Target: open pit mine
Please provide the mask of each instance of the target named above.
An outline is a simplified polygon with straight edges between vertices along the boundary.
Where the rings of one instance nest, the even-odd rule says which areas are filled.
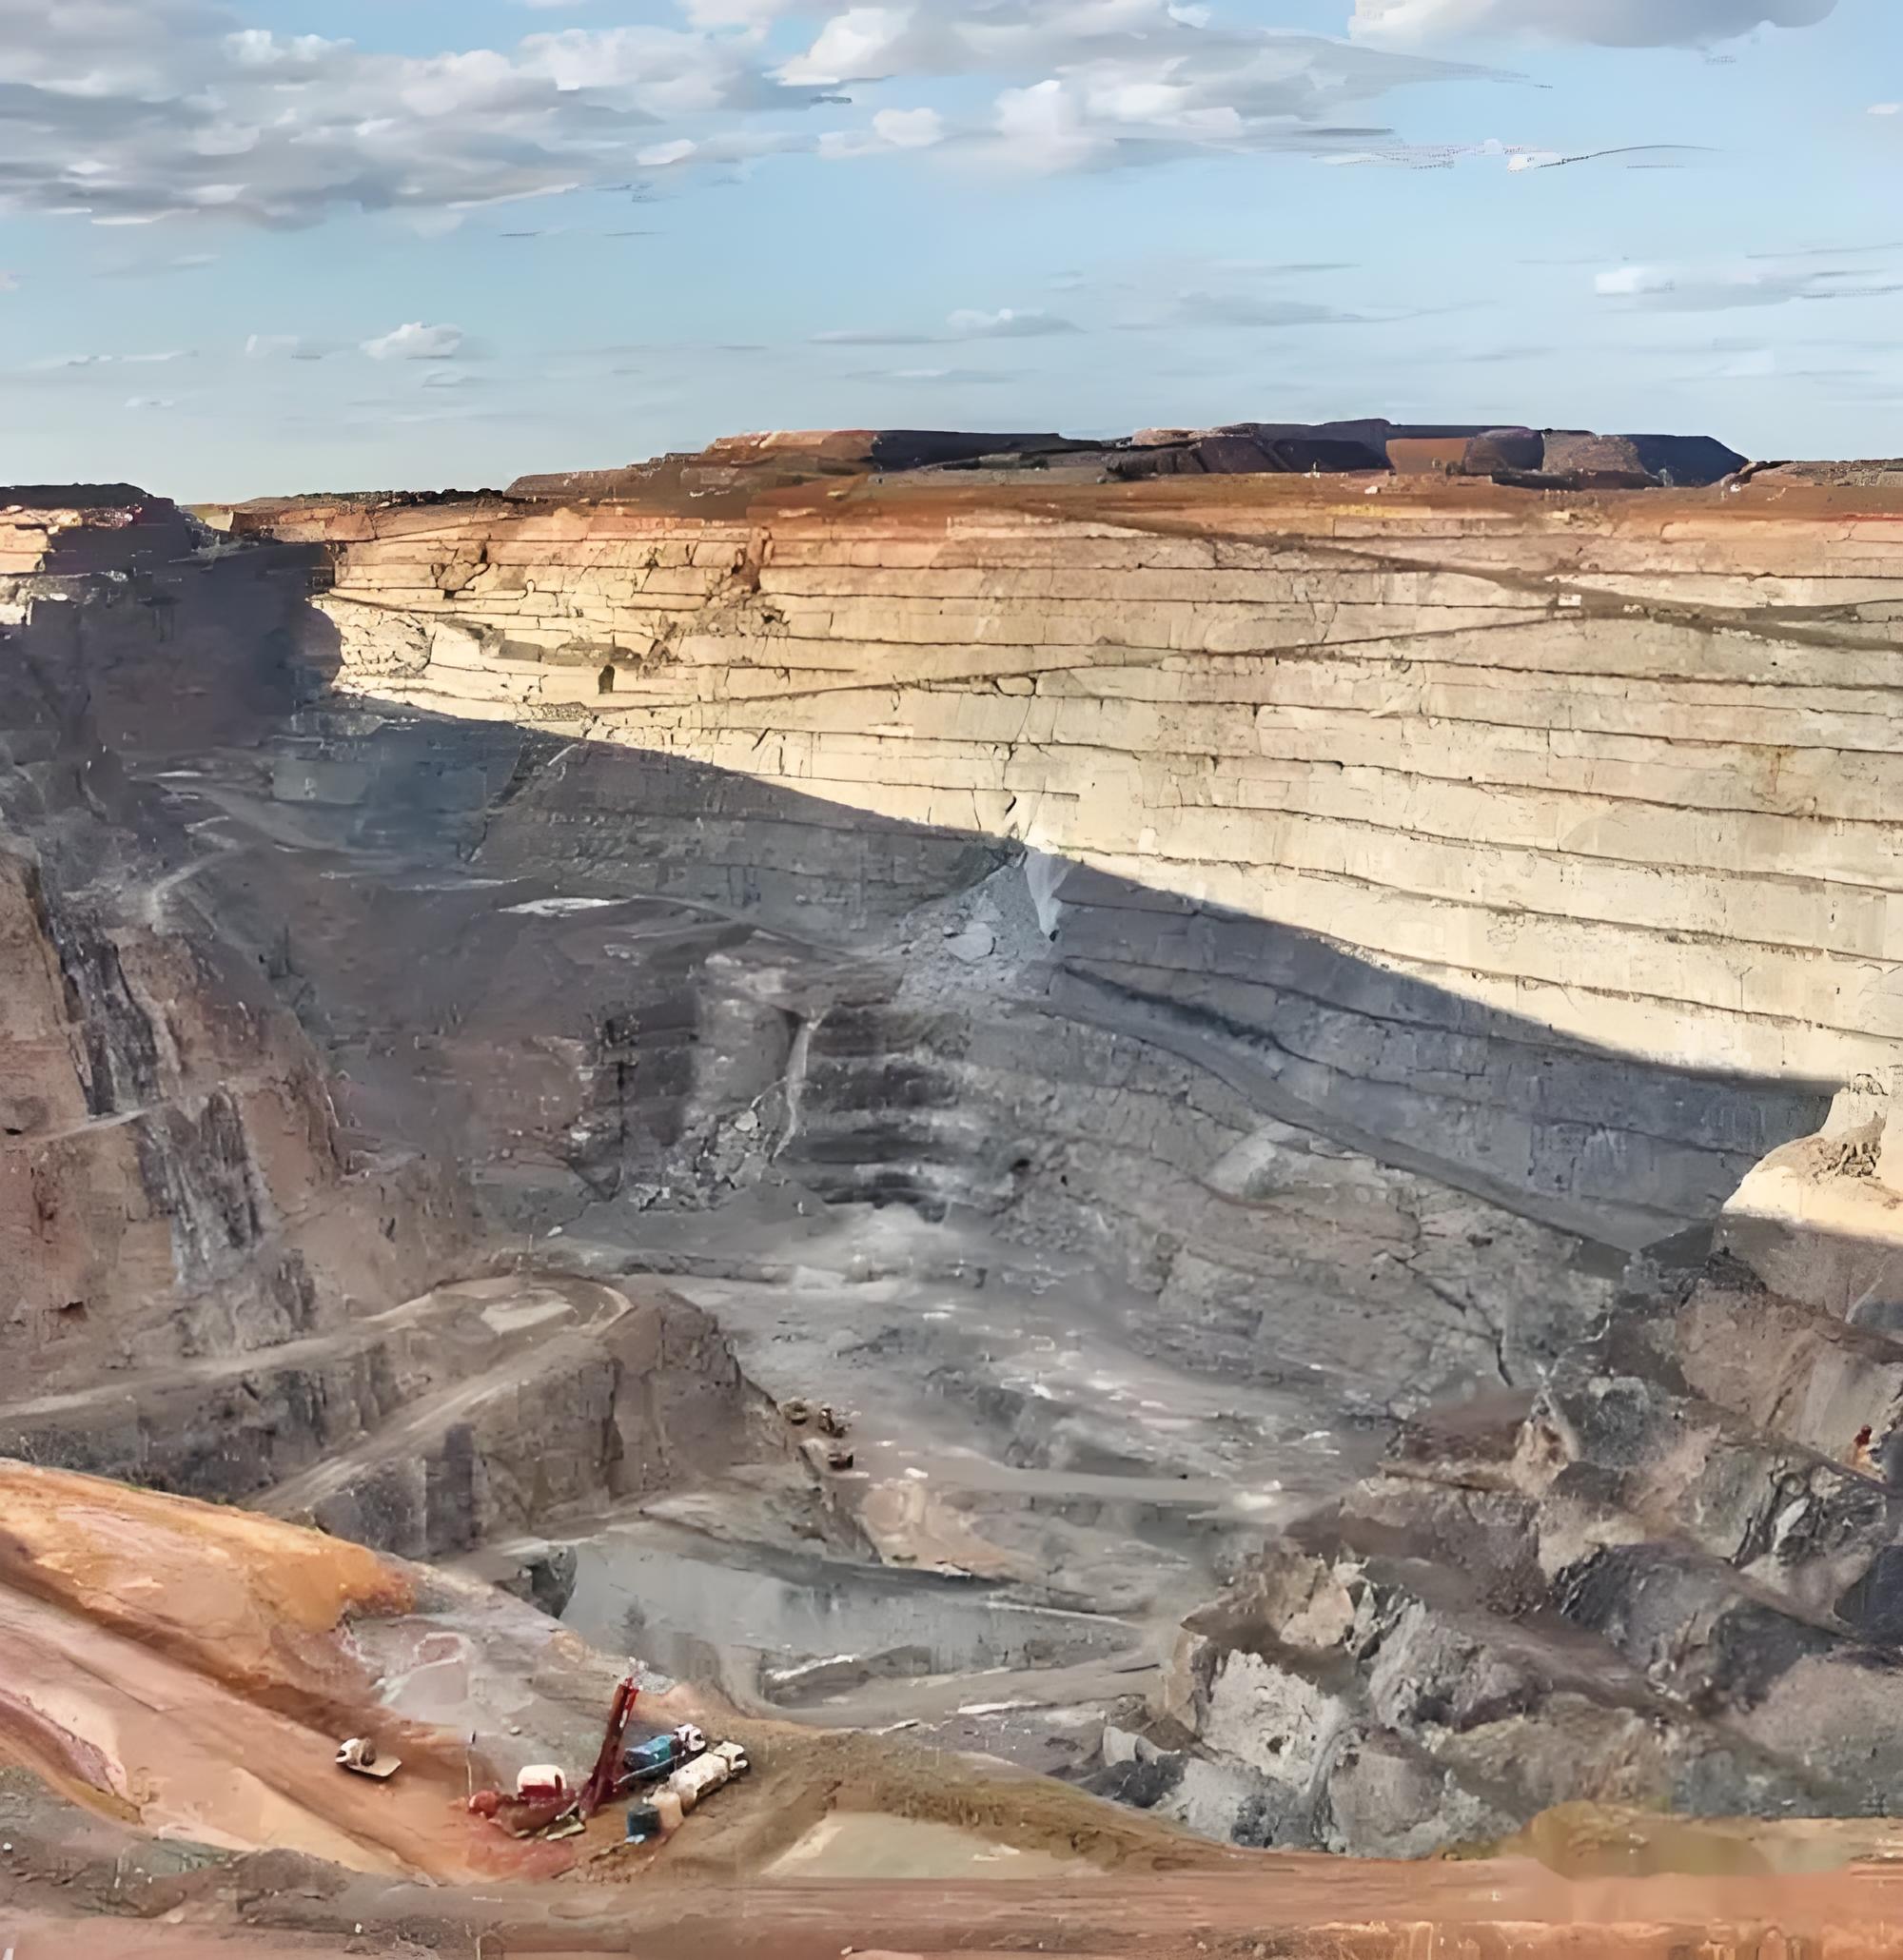
[[[1903,1526],[1903,466],[1757,464],[1707,439],[1362,423],[1151,432],[1116,443],[890,432],[732,439],[702,453],[464,495],[334,495],[184,508],[127,485],[0,490],[0,1898],[17,1960],[84,1936],[101,1956],[383,1951],[1079,1953],[1862,1955],[1902,1920]],[[705,1747],[693,1815],[634,1786]],[[634,1721],[602,1729],[631,1666]]]

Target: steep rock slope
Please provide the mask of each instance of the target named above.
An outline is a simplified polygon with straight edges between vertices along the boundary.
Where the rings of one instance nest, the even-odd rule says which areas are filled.
[[[267,578],[265,559],[220,569],[195,560],[202,537],[168,504],[125,498],[80,508],[15,506],[0,523],[0,946],[8,1066],[0,1082],[0,1354],[18,1381],[47,1387],[96,1381],[103,1368],[167,1365],[246,1351],[327,1329],[356,1306],[418,1292],[471,1229],[466,1205],[441,1171],[414,1153],[354,1150],[340,1123],[325,1069],[272,990],[266,963],[226,942],[194,903],[193,882],[206,861],[133,768],[159,771],[245,735],[295,700],[288,657],[301,581]]]
[[[94,518],[68,544],[107,558],[69,615],[38,549],[15,645],[35,655],[156,592],[258,590],[228,631],[253,663],[174,714],[152,680],[176,657],[154,630],[87,689],[88,715],[138,682],[158,706],[108,724],[131,814],[99,816],[92,775],[19,827],[42,891],[122,909],[138,880],[65,869],[127,828],[247,979],[287,1052],[316,1057],[344,1154],[409,1142],[468,1165],[476,1204],[516,1252],[612,1279],[660,1271],[721,1316],[774,1391],[858,1403],[873,1497],[932,1494],[932,1532],[1059,1601],[1172,1625],[1283,1519],[1324,1499],[1194,1631],[1154,1724],[1115,1765],[1122,1793],[1246,1840],[1409,1851],[1509,1827],[1578,1789],[1705,1809],[1867,1806],[1879,1772],[1797,1764],[1802,1692],[1761,1721],[1705,1694],[1777,1696],[1794,1654],[1839,1687],[1887,1637],[1850,1595],[1882,1593],[1888,1511],[1782,1408],[1715,1424],[1682,1362],[1610,1343],[1705,1307],[1615,1281],[1627,1254],[1711,1218],[1752,1169],[1761,1191],[1847,1073],[1891,1055],[1889,515],[1858,494],[1790,488],[1582,498],[1383,478],[1137,483],[839,478],[756,493],[742,468],[700,496],[638,486],[624,502],[359,499],[236,513],[226,547],[186,533],[163,578],[129,570]],[[270,1330],[303,1457],[231,1412],[261,1370],[147,1374],[120,1423],[76,1384],[7,1411],[34,1448],[204,1489],[170,1442],[176,1408],[214,1408],[238,1496],[430,1554],[508,1528],[649,1460],[620,1441],[621,1340],[648,1341],[652,1315],[595,1316],[564,1279],[545,1297],[326,1293],[306,1343]],[[1651,1461],[1684,1421],[1728,1509],[1688,1553],[1669,1517],[1701,1473]],[[1520,1399],[1472,1441],[1421,1443],[1433,1406],[1480,1387]],[[599,1457],[537,1465],[536,1398]],[[1634,1616],[1651,1590],[1694,1631],[1662,1659]],[[1888,1297],[1862,1253],[1829,1264],[1846,1301]],[[1755,1306],[1714,1323],[1709,1355],[1778,1316]],[[1414,1440],[1373,1480],[1357,1480],[1399,1422]],[[84,1002],[67,1017],[82,1043],[111,1015]],[[55,777],[23,750],[10,794]],[[1783,1225],[1749,1250],[1771,1276]]]
[[[265,1500],[366,1540],[423,1556],[461,1551],[568,1505],[645,1490],[732,1454],[745,1437],[747,1398],[733,1359],[702,1314],[657,1289],[552,1288],[511,1276],[434,1294],[438,1281],[484,1269],[498,1251],[453,1153],[427,1127],[382,1127],[295,1013],[301,907],[283,832],[245,833],[221,811],[180,799],[297,712],[304,682],[292,657],[312,572],[307,552],[225,551],[172,505],[121,488],[0,496],[0,1363],[8,1372],[0,1447],[47,1462],[136,1478],[201,1497]]]
[[[1414,1852],[1494,1834],[1548,1807],[1582,1798],[1682,1813],[1887,1814],[1903,1763],[1897,1480],[1903,1365],[1897,1313],[1902,1196],[1877,1167],[1897,1128],[1889,1089],[1869,1080],[1839,1097],[1823,1132],[1774,1154],[1726,1209],[1713,1259],[1689,1269],[1638,1261],[1617,1308],[1528,1394],[1412,1424],[1379,1472],[1277,1539],[1222,1601],[1191,1617],[1151,1735],[1131,1745],[1153,1802],[1179,1813],[1229,1800],[1239,1832],[1333,1849]]]
[[[955,1346],[946,1308],[834,1353],[878,1347],[968,1395],[1018,1463],[1168,1464],[1308,1491],[1285,1412],[1305,1407],[1321,1440],[1407,1423],[1394,1458],[1295,1526],[1193,1625],[1147,1734],[1113,1745],[1104,1787],[1245,1840],[1404,1854],[1505,1831],[1566,1796],[1768,1813],[1880,1808],[1892,1767],[1891,1508],[1882,1473],[1893,1250],[1874,1213],[1798,1235],[1770,1201],[1844,1080],[1893,1067],[1897,1029],[1892,712],[1902,511],[1878,492],[1761,483],[1590,498],[1391,478],[1099,483],[990,472],[794,481],[770,490],[733,457],[609,485],[605,500],[378,502],[241,513],[237,529],[324,547],[332,569],[304,639],[334,696],[517,758],[468,847],[471,866],[532,891],[579,967],[626,933],[646,991],[587,980],[561,1002],[577,1048],[546,1069],[523,1154],[626,1211],[642,1257],[719,1281],[736,1316],[804,1251],[750,1272],[669,1219],[785,1182],[842,1211],[866,1202],[986,1225],[992,1241],[1069,1254],[1131,1292],[1080,1326],[1026,1318],[1061,1364],[1004,1378]],[[1127,1357],[1233,1386],[1226,1417],[1160,1443],[1124,1388],[1094,1401],[1085,1382],[1108,1325]],[[308,730],[311,801],[367,815],[363,735],[340,712]],[[1749,1403],[1714,1372],[1787,1325],[1808,1390]],[[1742,1183],[1720,1264],[1696,1285],[1697,1239],[1611,1284],[1625,1256],[1712,1222]],[[1477,1384],[1507,1395],[1450,1432],[1427,1412]]]
[[[1066,991],[1083,1012],[1148,1015],[1167,1039],[1224,1041],[1255,1072],[1332,1119],[1415,1148],[1448,1175],[1631,1248],[1714,1209],[1763,1150],[1815,1122],[1819,1091],[1886,1059],[1897,1028],[1890,712],[1899,519],[1873,493],[1782,488],[1546,499],[1479,485],[1286,478],[1049,488],[898,478],[728,497],[729,517],[641,500],[561,508],[489,501],[244,514],[244,524],[330,547],[322,651],[346,694],[456,716],[502,718],[715,767],[832,805],[1018,844],[1084,866],[1048,894]]]

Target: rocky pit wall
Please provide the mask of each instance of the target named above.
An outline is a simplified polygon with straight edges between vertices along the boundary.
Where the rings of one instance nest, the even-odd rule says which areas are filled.
[[[1100,1787],[1240,1840],[1406,1855],[1501,1832],[1569,1795],[1717,1813],[1880,1809],[1903,1761],[1903,1735],[1882,1711],[1896,1667],[1880,1459],[1845,1465],[1860,1427],[1891,1435],[1893,1260],[1871,1207],[1833,1233],[1829,1177],[1804,1175],[1803,1230],[1735,1208],[1718,1264],[1640,1262],[1619,1292],[1585,1278],[1578,1240],[1619,1258],[1712,1223],[1762,1157],[1818,1127],[1831,1092],[1863,1070],[1887,1084],[1898,1033],[1894,696],[1903,504],[1785,482],[1599,498],[1357,478],[1047,488],[892,480],[787,487],[699,516],[657,497],[561,507],[489,500],[254,515],[242,521],[329,554],[305,648],[342,696],[452,721],[519,724],[546,744],[515,815],[556,848],[571,892],[686,891],[678,862],[615,861],[615,751],[645,758],[645,786],[730,873],[727,904],[798,919],[786,892],[893,825],[979,849],[971,879],[1015,878],[1050,951],[1033,960],[994,911],[947,923],[972,998],[1035,993],[1032,1023],[934,995],[953,1032],[837,997],[809,1026],[803,1173],[854,1165],[833,1195],[1001,1210],[1018,1240],[1089,1246],[1153,1303],[1152,1350],[1240,1383],[1300,1380],[1395,1414],[1477,1382],[1510,1392],[1470,1433],[1415,1435],[1378,1475],[1313,1513],[1192,1625],[1143,1733],[1108,1743]],[[1791,1395],[1747,1398],[1726,1358],[1768,1325],[1789,1330],[1774,1367]],[[1103,1162],[1122,1150],[1191,1186],[1158,1206]],[[702,1065],[723,1025],[701,1012]]]
[[[1571,1795],[1714,1813],[1880,1810],[1903,1763],[1887,1477],[1903,1372],[1886,1095],[1892,1059],[1890,617],[1903,508],[1875,492],[1757,480],[1733,491],[1574,496],[1383,478],[1043,485],[998,478],[828,482],[567,506],[501,498],[328,500],[224,514],[225,544],[125,497],[47,539],[43,511],[16,517],[7,805],[28,915],[86,921],[140,973],[138,929],[217,984],[134,982],[183,1028],[234,992],[329,1104],[334,1170],[267,1162],[262,1118],[218,1129],[265,1219],[393,1154],[447,1166],[449,1251],[359,1280],[333,1276],[373,1235],[310,1242],[318,1319],[304,1344],[253,1316],[205,1362],[169,1332],[192,1288],[167,1226],[126,1290],[92,1294],[101,1345],[67,1362],[15,1316],[29,1389],[0,1447],[228,1496],[430,1555],[536,1523],[540,1491],[654,1490],[584,1345],[605,1336],[582,1304],[420,1292],[476,1244],[608,1277],[661,1271],[715,1310],[767,1386],[854,1406],[869,1488],[1033,1604],[1124,1617],[1164,1637],[1203,1599],[1151,1698],[1089,1767],[1101,1789],[1237,1842],[1406,1854],[1507,1831]],[[107,997],[51,984],[65,925],[7,938],[40,1077],[121,1024]],[[76,1119],[138,1130],[140,1100],[79,1119],[42,1087],[15,1143],[37,1165]],[[598,1438],[599,1456],[538,1478],[532,1414],[545,1379],[564,1434]],[[18,1244],[51,1230],[25,1184],[0,1212]],[[697,1436],[739,1425],[737,1376],[689,1424]],[[202,1130],[209,1079],[180,1074],[173,1093]],[[186,1175],[163,1150],[137,1171],[147,1197]],[[11,704],[77,697],[56,735]]]
[[[241,521],[329,551],[318,651],[343,695],[444,716],[512,720],[575,740],[696,762],[828,805],[1050,854],[1039,901],[1061,950],[1064,1000],[1081,1018],[1145,1018],[1164,1043],[1214,1043],[1284,1095],[1446,1176],[1629,1249],[1713,1211],[1765,1148],[1809,1128],[1829,1088],[1891,1060],[1900,1019],[1893,718],[1903,505],[1787,486],[1585,499],[1389,479],[1238,479],[1047,491],[895,480],[779,491],[729,518],[625,504],[542,508],[483,500],[241,516]]]
[[[516,1276],[432,1293],[440,1281],[484,1272],[501,1249],[478,1218],[461,1166],[425,1132],[368,1134],[340,1105],[350,1088],[296,1013],[300,989],[285,961],[296,893],[284,886],[268,917],[221,899],[216,872],[278,845],[237,837],[216,810],[181,812],[167,784],[202,778],[207,755],[245,750],[298,703],[293,654],[311,573],[302,555],[254,552],[221,560],[206,533],[171,506],[123,487],[0,499],[0,1454],[132,1479],[198,1497],[254,1501],[415,1557],[454,1553],[540,1522],[553,1510],[658,1489],[690,1467],[725,1460],[746,1429],[748,1401],[732,1357],[702,1314],[652,1287],[636,1301],[606,1287],[553,1289]]]
[[[15,1382],[49,1388],[95,1382],[103,1369],[167,1365],[273,1344],[317,1332],[339,1302],[363,1303],[420,1290],[469,1226],[466,1205],[415,1154],[354,1155],[343,1136],[324,1068],[272,989],[267,965],[221,941],[193,904],[197,857],[158,798],[128,771],[134,757],[159,769],[203,744],[236,738],[293,699],[285,661],[296,607],[280,584],[252,573],[213,582],[192,562],[200,537],[173,509],[125,494],[95,506],[16,508],[0,514],[0,1025],[7,1042],[0,1093],[0,1356]]]

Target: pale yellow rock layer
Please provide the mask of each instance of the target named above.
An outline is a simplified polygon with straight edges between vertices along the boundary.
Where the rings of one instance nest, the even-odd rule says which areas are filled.
[[[1018,839],[1149,887],[1291,926],[1573,1039],[1682,1067],[1828,1080],[1889,1063],[1903,1024],[1903,915],[1897,896],[1903,801],[1903,509],[1827,493],[1656,494],[1599,499],[1279,480],[1030,494],[907,487],[801,490],[760,500],[743,521],[620,504],[530,510],[496,501],[285,514],[276,532],[331,545],[336,586],[321,598],[344,691],[446,715],[558,724],[565,735],[687,757],[854,811]]]

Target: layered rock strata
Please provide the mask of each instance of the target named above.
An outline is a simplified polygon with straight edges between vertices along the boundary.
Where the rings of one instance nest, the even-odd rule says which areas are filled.
[[[1076,449],[925,453],[873,478],[855,438],[813,454],[769,442],[572,496],[309,500],[228,514],[225,544],[123,493],[59,520],[16,511],[16,617],[2,652],[29,680],[6,781],[23,1119],[31,1152],[156,1129],[137,1184],[170,1224],[101,1269],[99,1343],[60,1361],[43,1337],[1,1425],[43,1455],[231,1495],[416,1551],[457,1550],[588,1498],[646,1495],[746,1414],[730,1360],[687,1310],[513,1281],[506,1297],[442,1289],[418,1219],[604,1273],[662,1270],[724,1297],[793,1392],[870,1404],[869,1425],[953,1433],[986,1495],[938,1520],[1070,1604],[1174,1616],[1302,1498],[1325,1499],[1193,1625],[1146,1734],[1112,1744],[1119,1792],[1244,1840],[1405,1852],[1511,1830],[1547,1801],[1583,1793],[1705,1811],[1872,1808],[1892,1761],[1889,1449],[1898,1302],[1879,1086],[1815,1132],[1831,1092],[1859,1069],[1887,1085],[1896,1032],[1890,715],[1898,517],[1879,492],[1773,480],[1589,498],[1393,473],[1108,483]],[[425,1199],[338,1233],[302,1229],[403,1144]],[[302,1324],[257,1301],[281,1217],[312,1279]],[[295,1152],[240,1093],[260,1075],[304,1117]],[[0,1215],[20,1241],[47,1226],[29,1183]],[[1736,1192],[1717,1267],[1686,1247]],[[1496,1395],[1456,1428],[1431,1410],[1479,1386]]]
[[[313,572],[306,553],[221,550],[173,506],[121,488],[0,496],[0,1451],[210,1498],[262,1501],[381,1545],[424,1555],[461,1550],[576,1504],[648,1490],[730,1453],[746,1430],[745,1397],[732,1355],[693,1307],[652,1290],[638,1301],[598,1286],[573,1298],[514,1277],[430,1295],[436,1282],[487,1264],[497,1252],[458,1164],[423,1125],[399,1130],[337,1070],[293,952],[303,924],[284,831],[247,832],[224,809],[180,799],[297,712],[304,686],[293,657]]]
[[[1821,1095],[1860,1068],[1887,1067],[1898,1027],[1897,942],[1887,904],[1897,838],[1884,813],[1897,768],[1890,715],[1900,513],[1846,493],[1795,488],[1568,500],[1474,486],[1283,479],[1025,490],[901,478],[773,491],[732,519],[640,500],[548,508],[495,500],[247,514],[248,528],[325,546],[334,571],[313,647],[347,696],[448,717],[501,719],[747,778],[840,813],[870,813],[1061,859],[1042,883],[1065,997],[1079,1015],[1144,1016],[1160,1042],[1221,1047],[1234,1067],[1331,1123],[1408,1150],[1438,1172],[1629,1249],[1714,1209],[1769,1147],[1814,1125]]]
[[[288,661],[302,581],[265,577],[265,558],[219,571],[196,559],[202,537],[169,506],[124,494],[105,504],[17,506],[0,515],[0,1356],[18,1382],[48,1387],[96,1382],[102,1370],[176,1366],[328,1331],[357,1307],[418,1293],[470,1235],[469,1207],[439,1167],[412,1150],[355,1147],[340,1120],[326,1068],[273,990],[267,962],[226,941],[196,901],[206,862],[136,770],[159,771],[245,735],[295,700]]]
[[[1840,1097],[1824,1132],[1778,1151],[1727,1209],[1710,1263],[1677,1272],[1641,1261],[1617,1308],[1522,1400],[1486,1402],[1410,1427],[1380,1472],[1278,1539],[1223,1601],[1192,1617],[1150,1735],[1129,1740],[1106,1787],[1135,1783],[1148,1801],[1269,1841],[1410,1854],[1501,1833],[1551,1806],[1581,1799],[1693,1813],[1887,1814],[1903,1767],[1903,1599],[1896,1484],[1903,1366],[1896,1305],[1899,1194],[1875,1167],[1893,1128],[1889,1093],[1873,1082]],[[1840,1285],[1848,1247],[1868,1278],[1852,1295]]]

